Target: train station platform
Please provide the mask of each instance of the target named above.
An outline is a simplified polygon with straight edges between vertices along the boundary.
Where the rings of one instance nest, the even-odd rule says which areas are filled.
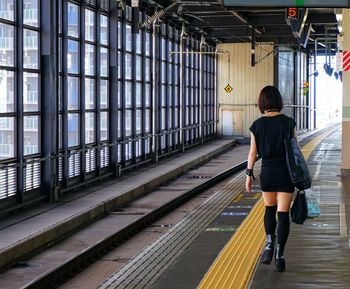
[[[312,187],[319,199],[321,214],[319,218],[308,220],[302,225],[297,225],[292,223],[291,230],[285,253],[287,264],[287,272],[277,274],[272,263],[269,267],[260,263],[257,267],[249,288],[253,289],[282,288],[286,289],[337,288],[350,288],[350,277],[349,273],[350,261],[350,245],[348,225],[350,221],[350,177],[341,177],[340,173],[341,157],[341,129],[334,131],[323,140],[312,153],[308,161],[313,179]]]
[[[116,209],[148,193],[160,185],[182,174],[189,169],[200,165],[221,154],[234,146],[236,141],[229,139],[212,140],[199,147],[188,150],[181,154],[175,154],[168,158],[163,158],[157,163],[151,163],[128,172],[117,179],[113,179],[87,187],[73,194],[68,195],[58,203],[45,204],[8,215],[0,220],[0,268],[4,268],[12,265],[19,261],[25,260],[36,251],[66,237],[96,220],[101,218]],[[236,160],[240,162],[244,160],[244,154]]]
[[[319,218],[306,221],[304,225],[292,224],[288,243],[285,252],[287,270],[282,273],[276,272],[273,262],[269,265],[258,264],[265,239],[263,225],[264,208],[257,180],[254,193],[246,193],[244,187],[245,174],[242,170],[234,175],[202,204],[184,215],[165,232],[153,240],[131,259],[116,266],[114,261],[103,262],[104,274],[96,284],[86,277],[92,272],[82,273],[81,277],[86,282],[74,281],[64,284],[62,288],[88,289],[93,288],[105,289],[120,288],[186,289],[293,288],[349,288],[350,278],[347,273],[350,263],[350,246],[348,224],[350,220],[350,202],[347,194],[350,187],[350,178],[340,176],[341,148],[341,129],[338,123],[323,129],[304,133],[299,136],[299,142],[308,164],[313,180],[312,188],[320,202],[321,214]],[[48,254],[25,263],[31,252],[50,245],[51,240],[65,237],[98,219],[158,186],[169,181],[192,167],[198,166],[212,159],[212,163],[223,163],[222,159],[230,159],[229,165],[220,166],[220,170],[244,163],[249,148],[246,144],[234,147],[235,142],[231,140],[217,140],[200,147],[133,171],[116,181],[97,185],[77,194],[71,199],[54,206],[49,204],[44,208],[28,210],[2,220],[0,224],[1,261],[4,266],[16,262],[16,267],[0,274],[0,288],[38,288],[35,282],[27,287],[23,285],[29,277],[42,274],[49,278],[56,265],[47,261]],[[151,210],[149,201],[139,203],[124,214],[118,213],[100,228],[100,235],[82,230],[74,244],[81,253],[88,249],[90,239],[102,239],[106,226],[123,230],[131,221],[136,222],[142,215],[139,208]],[[72,247],[64,243],[52,254],[54,262],[68,262],[62,260],[72,258]],[[166,197],[163,193],[156,194],[152,200],[154,206],[179,197],[180,192],[174,189]],[[219,168],[209,163],[205,173],[193,174],[208,178],[219,172]],[[260,164],[258,160],[255,169],[258,176]],[[46,264],[44,270],[40,264]]]
[[[320,203],[321,217],[314,219],[309,219],[302,225],[291,223],[291,230],[285,251],[286,265],[286,271],[282,273],[277,272],[273,262],[269,265],[259,264],[259,259],[265,240],[263,225],[264,206],[261,198],[254,200],[256,193],[250,194],[243,192],[229,204],[226,208],[189,247],[160,277],[152,288],[185,289],[229,289],[248,288],[252,289],[273,288],[280,289],[343,288],[349,288],[350,278],[348,271],[350,264],[350,251],[349,230],[347,226],[350,220],[350,200],[349,196],[350,184],[350,177],[341,177],[341,131],[340,126],[335,126],[329,129],[305,138],[300,142],[313,179],[312,188]],[[113,288],[105,286],[100,288]]]

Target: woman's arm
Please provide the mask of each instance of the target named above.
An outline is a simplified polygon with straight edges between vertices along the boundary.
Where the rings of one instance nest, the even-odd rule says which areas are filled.
[[[248,155],[248,160],[247,169],[253,170],[256,159],[257,152],[257,148],[255,138],[252,132],[251,134],[251,138],[250,149]],[[246,178],[246,190],[249,192],[251,192],[251,181],[252,177],[247,175]]]
[[[251,133],[251,137],[250,148],[248,156],[248,161],[247,168],[249,169],[253,169],[255,163],[257,152],[257,150],[255,138],[253,133]]]

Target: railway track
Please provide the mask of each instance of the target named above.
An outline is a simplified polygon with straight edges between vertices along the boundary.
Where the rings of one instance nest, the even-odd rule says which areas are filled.
[[[151,193],[132,202],[127,206],[116,210],[104,218],[79,231],[57,244],[53,244],[37,255],[28,260],[24,260],[11,269],[3,273],[0,280],[0,288],[4,289],[29,288],[56,288],[82,271],[110,252],[119,247],[134,236],[161,218],[187,203],[190,200],[208,190],[214,190],[202,200],[204,207],[199,207],[196,212],[187,211],[189,222],[195,222],[188,227],[181,227],[179,237],[169,235],[166,241],[166,234],[159,238],[164,244],[157,240],[159,248],[173,239],[183,240],[181,232],[194,231],[199,234],[212,219],[237,195],[244,191],[244,173],[239,174],[230,181],[226,180],[246,168],[247,146],[239,146],[197,168],[192,169],[185,174],[163,185]],[[175,251],[171,258],[176,258],[176,252],[186,247],[197,235],[193,233],[178,249],[175,245],[170,251],[166,251],[162,256],[169,256],[169,252]],[[129,261],[130,265],[122,267],[121,273],[114,279],[123,278],[121,282],[132,282],[127,277],[133,265]],[[152,266],[143,260],[152,259],[145,253],[141,253],[135,260],[147,267]],[[101,288],[116,288],[110,286],[105,282]],[[214,186],[218,187],[221,192],[215,192]],[[234,159],[234,165],[230,164],[230,158]],[[202,214],[207,211],[211,211],[211,214]],[[136,271],[132,274],[141,274]],[[302,146],[304,141],[300,140]],[[170,258],[167,262],[174,260]],[[225,183],[229,183],[228,188]]]
[[[160,187],[148,195],[137,200],[125,207],[119,208],[104,218],[79,231],[57,244],[53,244],[37,255],[29,259],[19,262],[15,267],[4,272],[0,281],[0,288],[41,288],[56,288],[125,242],[161,218],[187,202],[193,198],[236,173],[246,168],[246,161],[241,161],[245,158],[247,151],[247,146],[238,146],[232,150],[239,154],[235,165],[229,167],[227,158],[233,153],[230,151],[197,168],[192,169],[182,176]],[[17,280],[11,280],[15,274],[19,276]],[[33,278],[28,278],[29,273]]]

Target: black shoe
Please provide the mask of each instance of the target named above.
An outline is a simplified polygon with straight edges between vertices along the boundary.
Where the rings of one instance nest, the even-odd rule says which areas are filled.
[[[275,236],[271,235],[267,235],[266,240],[266,244],[263,252],[261,258],[260,262],[264,264],[270,264],[272,260],[274,251]]]
[[[286,268],[285,261],[285,259],[283,255],[283,248],[279,245],[281,244],[277,244],[275,254],[275,264],[277,272],[284,272]]]

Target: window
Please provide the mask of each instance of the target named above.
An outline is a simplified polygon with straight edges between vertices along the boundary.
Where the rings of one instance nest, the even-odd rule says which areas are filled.
[[[0,18],[12,21],[14,20],[14,0],[0,0]]]
[[[85,158],[86,167],[75,166],[76,162],[72,160],[68,162],[63,162],[63,166],[68,166],[68,170],[72,172],[69,177],[87,173],[94,173],[97,167],[96,158],[100,153],[100,148],[97,148],[98,144],[109,139],[108,138],[106,119],[109,108],[108,98],[109,98],[109,20],[108,15],[103,14],[107,1],[100,1],[100,9],[99,11],[93,2],[85,5],[63,0],[68,2],[68,16],[60,20],[68,19],[68,29],[66,38],[63,38],[64,29],[61,29],[60,37],[62,42],[62,47],[67,47],[67,54],[62,54],[62,64],[65,65],[69,76],[65,76],[60,70],[60,82],[63,87],[60,91],[60,99],[63,100],[67,97],[67,102],[62,101],[67,107],[60,107],[61,120],[61,124],[65,123],[64,116],[65,118],[64,110],[68,109],[68,141],[65,142],[63,137],[64,133],[62,124],[60,132],[62,143],[62,149],[67,148],[76,147],[84,149],[88,148],[88,152],[84,153],[77,153],[76,159],[77,161],[80,157]],[[109,146],[104,150],[104,155],[108,154]],[[82,24],[84,32],[80,33]],[[82,56],[84,61],[79,62]],[[68,93],[65,97],[65,91]],[[82,15],[82,8],[84,11]],[[62,180],[62,173],[60,177]]]
[[[24,24],[32,26],[37,27],[39,26],[38,17],[38,0],[24,0],[23,5],[23,10],[24,8],[23,15],[23,22]]]
[[[0,22],[0,65],[3,66],[13,66],[14,64],[14,26],[10,25],[4,24]]]
[[[70,147],[79,145],[79,116],[80,115],[71,113],[69,114],[68,115],[68,146]]]
[[[14,118],[12,117],[0,117],[0,136],[1,134],[0,144],[3,148],[4,153],[0,154],[0,160],[11,158],[15,156],[14,145]]]
[[[3,93],[0,93],[0,113],[14,112],[14,90],[15,92],[14,83],[14,72],[6,70],[0,70],[0,91]]]
[[[28,155],[37,153],[39,152],[38,147],[39,149],[39,128],[38,124],[39,120],[39,116],[25,116],[24,119],[24,155]]]
[[[59,99],[52,99],[58,106],[57,124],[50,117],[48,126],[43,121],[41,109],[52,96],[46,94],[47,85],[51,84],[46,75],[41,74],[41,54],[52,44],[46,42],[57,34],[41,36],[40,19],[51,18],[47,11],[42,11],[50,1],[28,0],[0,0],[0,183],[5,176],[10,180],[0,192],[0,199],[14,195],[18,191],[25,192],[39,187],[42,179],[41,162],[48,160],[42,157],[42,149],[48,150],[44,133],[48,127],[57,126],[58,163],[57,174],[58,186],[68,186],[82,179],[89,180],[110,171],[109,163],[111,152],[123,168],[146,158],[152,153],[154,133],[159,145],[156,149],[161,154],[169,149],[174,150],[180,139],[180,119],[186,122],[186,145],[198,141],[199,129],[192,127],[199,122],[199,75],[203,72],[204,86],[203,113],[205,136],[211,136],[215,131],[215,82],[215,57],[211,55],[202,56],[203,68],[199,67],[200,56],[192,53],[183,55],[185,61],[183,74],[184,92],[180,95],[180,54],[169,55],[171,51],[179,52],[180,32],[164,21],[156,37],[159,55],[153,55],[153,34],[146,28],[141,28],[138,34],[131,34],[131,7],[127,6],[125,10],[119,9],[117,18],[109,16],[109,0],[92,1],[58,0],[57,22],[52,22],[52,31],[57,31],[58,58],[57,69],[53,78],[59,80],[55,88]],[[185,44],[185,51],[194,52],[199,49],[199,41],[190,37]],[[115,78],[110,69],[110,64],[117,57],[117,86],[111,90],[110,80]],[[160,74],[152,74],[152,59],[158,59]],[[27,163],[22,172],[16,167],[6,164]],[[138,22],[142,23],[149,17],[140,11]],[[117,34],[109,35],[110,28],[117,26]],[[17,2],[23,4],[23,12],[18,10]],[[180,100],[184,100],[185,110],[180,109]],[[23,136],[23,144],[19,145],[16,140]],[[157,82],[157,89],[153,91],[153,81]],[[158,113],[155,124],[153,113]],[[111,46],[116,47],[117,51],[110,51]],[[159,107],[153,107],[154,100]],[[79,176],[75,181],[69,179]],[[206,50],[213,52],[213,47]]]

